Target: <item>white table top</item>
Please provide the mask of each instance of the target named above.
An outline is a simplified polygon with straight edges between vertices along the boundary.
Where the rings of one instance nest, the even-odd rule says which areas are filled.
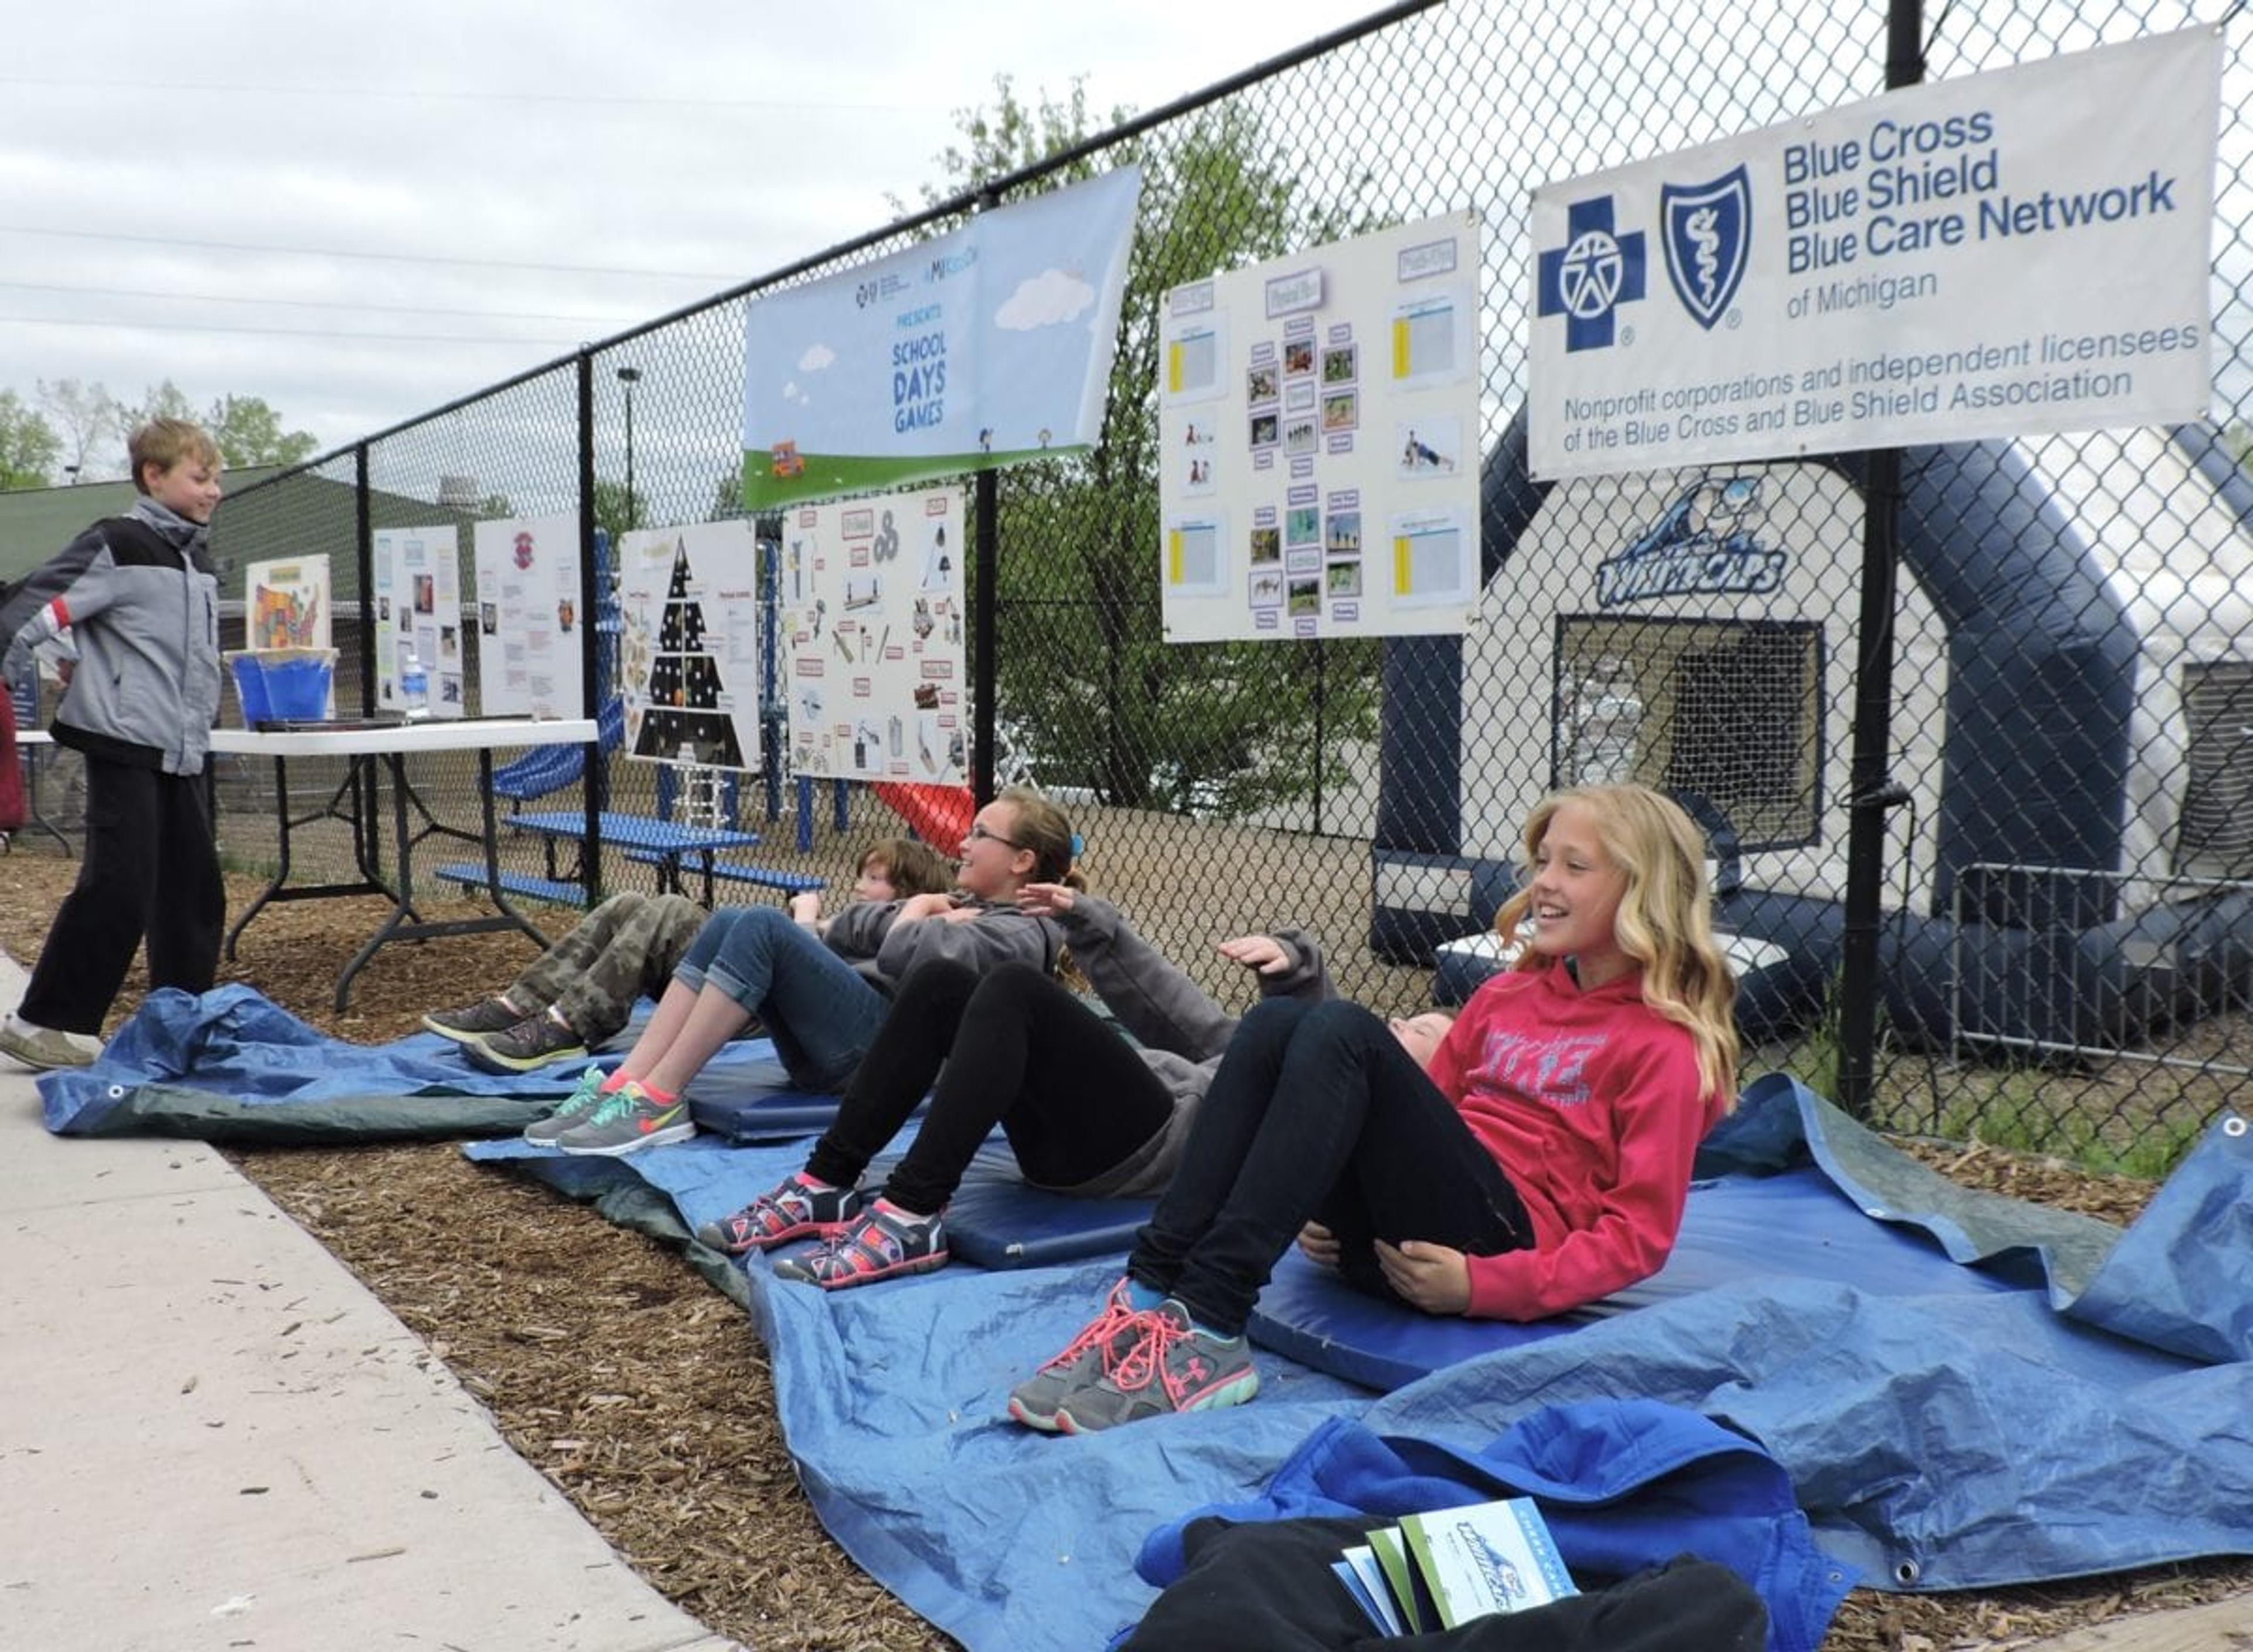
[[[219,753],[283,757],[457,751],[503,748],[593,743],[597,738],[597,723],[591,718],[535,720],[513,719],[434,719],[383,728],[345,729],[307,729],[270,732],[219,727],[212,732],[211,749]]]

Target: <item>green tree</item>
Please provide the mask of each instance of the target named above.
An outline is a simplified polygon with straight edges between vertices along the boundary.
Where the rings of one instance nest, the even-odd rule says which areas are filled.
[[[65,471],[81,479],[90,479],[89,468],[98,463],[96,450],[108,450],[123,438],[117,401],[100,382],[66,378],[53,381],[36,380],[35,390],[39,405],[57,430]]]
[[[1251,109],[1224,102],[1075,164],[1056,184],[1139,162],[1145,181],[1100,443],[1090,453],[1005,472],[1001,483],[998,711],[1015,728],[1043,783],[1088,785],[1107,802],[1238,815],[1310,794],[1327,749],[1374,735],[1377,651],[1372,641],[1171,645],[1162,636],[1158,569],[1159,522],[1156,386],[1161,296],[1174,285],[1362,230],[1348,204],[1312,202]],[[924,191],[929,203],[1006,175],[1085,140],[1090,125],[1083,88],[1076,81],[1067,100],[1023,103],[1001,76],[996,107],[958,116],[964,142],[938,157],[950,186]]]
[[[284,431],[282,416],[261,397],[229,395],[215,400],[204,423],[219,445],[227,465],[237,468],[294,464],[312,456],[319,443],[310,431]]]
[[[593,484],[594,512],[597,527],[606,532],[614,547],[623,533],[635,528],[653,526],[645,496],[638,486],[630,494],[624,483],[597,478]]]
[[[159,418],[176,418],[201,422],[202,415],[185,394],[168,378],[147,390],[141,404],[117,403],[119,429],[125,435],[144,424]]]
[[[43,416],[27,406],[14,390],[0,391],[0,491],[45,487],[52,484],[53,468],[62,450],[59,439]]]

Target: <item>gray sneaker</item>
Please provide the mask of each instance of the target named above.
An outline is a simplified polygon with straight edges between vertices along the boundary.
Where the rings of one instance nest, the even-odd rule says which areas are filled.
[[[99,1041],[57,1030],[17,1022],[13,1017],[0,1021],[0,1052],[36,1072],[89,1066],[101,1051]]]
[[[578,1034],[543,1011],[513,1023],[510,1028],[462,1041],[462,1053],[471,1063],[486,1070],[504,1073],[530,1071],[555,1063],[585,1059],[589,1050]]]
[[[607,1075],[600,1069],[590,1066],[584,1070],[575,1089],[553,1112],[527,1126],[522,1134],[524,1140],[538,1145],[553,1145],[557,1138],[585,1121],[604,1099],[600,1089]]]
[[[638,1083],[630,1080],[621,1087],[601,1096],[597,1105],[583,1121],[553,1139],[553,1145],[567,1154],[618,1156],[689,1139],[696,1131],[686,1100],[677,1098],[668,1105],[652,1100]]]
[[[1057,1432],[1057,1412],[1068,1397],[1101,1379],[1141,1339],[1143,1312],[1133,1307],[1128,1279],[1122,1276],[1108,1293],[1103,1312],[1032,1377],[1012,1391],[1007,1405],[1009,1415],[1022,1425],[1044,1432]]]
[[[506,1031],[524,1019],[523,1013],[509,1006],[497,994],[457,1008],[433,1011],[421,1017],[424,1028],[457,1042],[466,1043],[489,1033]]]
[[[1256,1395],[1259,1382],[1243,1335],[1223,1339],[1193,1327],[1186,1308],[1171,1298],[1141,1318],[1140,1337],[1109,1372],[1064,1396],[1054,1416],[1057,1430],[1067,1433],[1098,1432],[1142,1418],[1243,1404]]]

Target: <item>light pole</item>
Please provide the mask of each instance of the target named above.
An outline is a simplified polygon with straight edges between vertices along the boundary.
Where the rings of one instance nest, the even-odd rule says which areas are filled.
[[[629,366],[617,368],[616,376],[624,387],[625,499],[626,526],[629,532],[638,526],[638,504],[634,484],[633,396],[635,386],[642,376],[639,368]]]

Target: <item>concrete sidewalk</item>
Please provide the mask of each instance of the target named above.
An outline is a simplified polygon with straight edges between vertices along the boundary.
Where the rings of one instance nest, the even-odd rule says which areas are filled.
[[[560,1494],[518,1457],[443,1364],[330,1255],[206,1145],[161,1140],[61,1141],[45,1132],[33,1078],[0,1060],[0,1646],[55,1652],[185,1652],[249,1647],[280,1652],[414,1646],[473,1652],[724,1652],[736,1644],[713,1635],[643,1583]],[[22,970],[0,954],[0,1008],[21,996]]]

